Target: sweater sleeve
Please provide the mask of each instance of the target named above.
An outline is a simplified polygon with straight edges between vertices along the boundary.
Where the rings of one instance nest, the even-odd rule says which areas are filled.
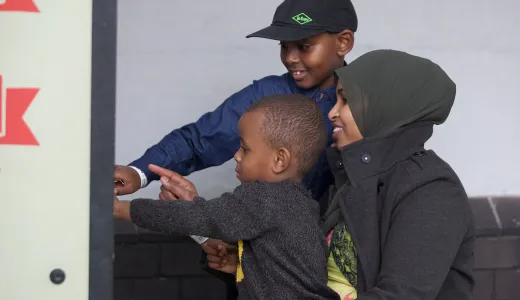
[[[146,199],[136,199],[131,202],[130,211],[132,221],[137,225],[144,228],[168,234],[199,235],[225,240],[229,242],[235,242],[239,240],[248,240],[256,237],[276,226],[278,222],[276,211],[276,197],[272,197],[269,184],[261,183],[242,184],[232,193],[225,193],[220,197],[208,201],[198,196],[192,201],[175,200],[171,201],[165,201]]]
[[[392,224],[382,253],[381,269],[374,288],[358,295],[358,300],[390,300],[405,299],[409,300],[430,299],[436,299],[440,289],[444,282],[451,267],[453,261],[465,239],[472,239],[472,234],[468,234],[472,219],[467,197],[463,189],[445,181],[436,181],[416,190],[401,199],[393,214]],[[458,288],[470,298],[472,288],[471,284],[464,282]]]

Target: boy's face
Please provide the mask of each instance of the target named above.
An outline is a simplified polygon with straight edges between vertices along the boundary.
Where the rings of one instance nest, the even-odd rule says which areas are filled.
[[[260,111],[246,112],[240,119],[239,124],[240,148],[233,156],[237,163],[235,169],[237,178],[243,183],[258,181],[270,182],[276,180],[276,175],[273,171],[273,163],[276,152],[265,140],[261,131],[264,119],[264,114]]]
[[[324,89],[333,85],[333,71],[343,66],[344,56],[342,49],[341,39],[337,38],[341,35],[324,33],[305,39],[294,42],[280,41],[281,49],[280,54],[282,62],[295,80],[297,85],[301,88],[307,89],[316,87]]]

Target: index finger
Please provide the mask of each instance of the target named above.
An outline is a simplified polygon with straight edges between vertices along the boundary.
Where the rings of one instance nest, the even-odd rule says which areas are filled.
[[[187,187],[192,183],[179,174],[175,172],[152,164],[151,163],[148,167],[150,171],[162,177],[164,177],[163,176],[168,178],[175,183],[184,187]]]
[[[221,256],[227,255],[228,251],[227,246],[228,248],[228,244],[222,241],[218,240],[211,239],[209,240],[208,241],[208,245],[214,249],[215,249],[218,251],[218,255]]]
[[[184,200],[193,200],[194,196],[195,195],[192,195],[193,191],[188,188],[178,184],[171,181],[167,182],[163,181],[164,177],[162,177],[161,180],[162,184],[162,188],[163,188],[170,193],[174,195],[177,199]],[[175,199],[170,199],[173,200]]]
[[[203,250],[208,256],[209,257],[210,255],[216,257],[218,257],[218,253],[217,250],[206,244],[203,244],[201,245]]]

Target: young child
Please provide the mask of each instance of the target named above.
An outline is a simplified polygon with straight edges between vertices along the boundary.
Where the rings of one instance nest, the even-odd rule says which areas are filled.
[[[196,190],[177,185],[174,192],[179,198],[189,200],[165,201],[138,199],[131,201],[114,200],[114,216],[120,219],[130,220],[140,227],[169,234],[174,233],[209,236],[232,242],[239,242],[239,263],[236,274],[236,281],[240,299],[339,299],[339,295],[327,287],[327,248],[324,236],[319,227],[319,207],[301,181],[304,176],[311,169],[326,147],[328,138],[325,123],[318,105],[312,99],[299,95],[277,95],[261,99],[247,110],[240,119],[238,129],[240,140],[240,149],[233,155],[236,162],[236,175],[242,184],[231,193],[225,193],[221,197],[208,201],[196,195]]]

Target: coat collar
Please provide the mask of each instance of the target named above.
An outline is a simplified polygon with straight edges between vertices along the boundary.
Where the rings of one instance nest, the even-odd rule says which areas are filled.
[[[358,185],[364,180],[375,175],[382,173],[388,170],[398,162],[406,159],[411,156],[424,150],[424,144],[431,136],[433,132],[433,124],[428,122],[408,125],[381,136],[366,138],[340,149],[340,151],[328,150],[327,155],[336,180],[336,185],[341,182],[343,170],[347,175],[348,179],[354,187]]]

